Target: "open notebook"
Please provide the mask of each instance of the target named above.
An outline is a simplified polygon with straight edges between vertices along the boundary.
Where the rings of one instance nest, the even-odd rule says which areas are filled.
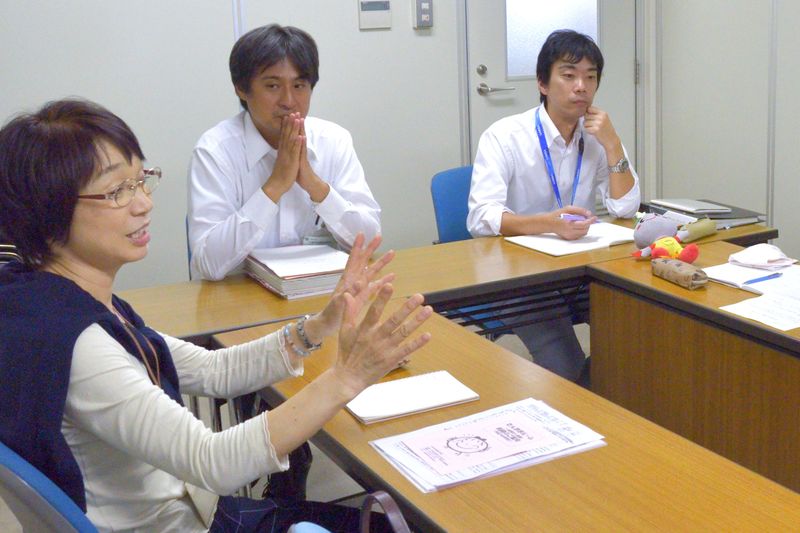
[[[415,413],[467,402],[479,399],[479,395],[471,389],[460,382],[447,371],[437,371],[429,373],[380,383],[368,387],[346,405],[347,410],[353,414],[360,422],[367,424]]]
[[[632,229],[605,222],[598,222],[591,225],[587,235],[577,240],[566,240],[554,234],[550,233],[535,235],[506,237],[507,241],[554,256],[560,256],[598,249],[606,248],[612,245],[634,241]]]
[[[763,294],[775,292],[800,299],[800,266],[796,265],[789,266],[782,269],[773,271],[734,264],[729,262],[718,265],[702,268],[710,280],[758,294]]]

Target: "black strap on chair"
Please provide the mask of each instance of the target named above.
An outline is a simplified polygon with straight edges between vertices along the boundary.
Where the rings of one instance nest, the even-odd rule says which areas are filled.
[[[370,518],[373,504],[377,503],[382,508],[389,523],[395,533],[410,533],[410,529],[397,504],[391,496],[386,491],[376,491],[367,495],[361,506],[361,524],[360,529],[361,533],[369,533],[370,525]]]

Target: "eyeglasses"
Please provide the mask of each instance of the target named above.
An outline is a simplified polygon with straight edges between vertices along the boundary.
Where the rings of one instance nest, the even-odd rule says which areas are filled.
[[[107,200],[113,200],[118,207],[125,207],[132,201],[135,196],[137,190],[141,188],[143,192],[149,196],[159,185],[162,175],[161,169],[157,167],[143,170],[141,178],[135,179],[131,178],[123,182],[111,192],[103,194],[78,195],[78,198],[84,199]]]

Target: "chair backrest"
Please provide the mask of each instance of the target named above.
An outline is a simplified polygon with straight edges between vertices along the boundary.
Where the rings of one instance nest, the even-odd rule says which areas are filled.
[[[466,222],[468,211],[468,200],[472,171],[472,165],[454,168],[440,172],[434,175],[431,181],[431,193],[438,234],[440,243],[470,239],[471,236],[466,227]]]
[[[10,244],[0,244],[0,264],[12,261],[22,261],[22,257],[17,254],[16,247]]]
[[[0,496],[8,506],[19,522],[24,531],[96,533],[98,531],[77,505],[57,486],[41,472],[4,444],[0,442]]]

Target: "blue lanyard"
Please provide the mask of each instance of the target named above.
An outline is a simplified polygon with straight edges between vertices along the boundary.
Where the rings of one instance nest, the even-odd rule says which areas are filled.
[[[564,208],[562,201],[554,169],[550,153],[539,115],[539,108],[537,108],[535,116],[535,127],[539,142],[550,180],[559,208]],[[574,179],[570,205],[574,205],[577,188],[579,183],[582,160],[584,148],[583,135],[582,132],[579,141],[578,156]]]

